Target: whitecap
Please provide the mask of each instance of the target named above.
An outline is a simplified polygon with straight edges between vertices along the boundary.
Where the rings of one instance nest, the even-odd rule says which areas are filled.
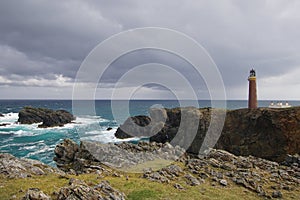
[[[2,115],[4,116],[0,117],[0,123],[13,123],[17,121],[18,119],[18,113],[14,113],[10,112],[12,113],[6,113]]]

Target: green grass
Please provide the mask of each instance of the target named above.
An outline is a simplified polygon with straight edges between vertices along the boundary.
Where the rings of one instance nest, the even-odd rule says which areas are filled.
[[[156,160],[149,161],[142,163],[136,165],[129,168],[125,168],[121,169],[120,170],[131,173],[142,173],[144,168],[151,168],[153,170],[158,170],[173,163],[175,161],[160,159],[154,159]]]
[[[46,194],[50,196],[54,199],[56,199],[54,192],[59,192],[60,188],[68,185],[70,178],[76,178],[84,181],[91,186],[98,183],[102,180],[108,180],[113,187],[125,193],[127,199],[131,200],[140,199],[138,200],[149,199],[158,200],[162,199],[165,200],[169,199],[180,200],[184,199],[195,200],[201,199],[208,200],[238,200],[242,199],[249,200],[265,199],[260,197],[255,193],[240,186],[236,185],[230,181],[228,186],[223,187],[218,184],[216,186],[212,186],[212,182],[207,179],[205,183],[197,186],[190,186],[186,185],[183,179],[164,184],[150,181],[141,177],[142,174],[132,173],[118,172],[122,177],[117,177],[110,175],[100,177],[94,174],[84,174],[77,176],[73,175],[69,175],[66,177],[61,177],[55,174],[50,174],[42,176],[38,176],[22,179],[8,179],[0,176],[1,181],[0,184],[0,199],[3,200],[10,199],[13,195],[17,199],[21,199],[29,188],[39,188]],[[284,196],[284,199],[297,199],[296,197],[300,196],[300,191],[297,189],[292,191],[285,191],[281,190]],[[173,187],[175,182],[181,184],[186,190],[179,190]],[[128,176],[128,181],[125,177]]]
[[[144,200],[149,199],[158,199],[158,193],[155,191],[147,189],[142,189],[140,190],[134,191],[128,194],[127,198],[130,200],[137,200],[146,199]]]

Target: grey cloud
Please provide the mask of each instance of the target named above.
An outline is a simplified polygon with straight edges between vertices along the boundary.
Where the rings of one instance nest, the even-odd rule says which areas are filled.
[[[247,86],[247,78],[250,67],[256,68],[258,77],[263,80],[273,77],[289,77],[298,71],[300,64],[300,28],[300,15],[298,11],[300,7],[300,2],[296,0],[259,0],[247,1],[229,0],[219,1],[215,0],[187,1],[149,1],[145,0],[133,1],[67,1],[35,1],[31,0],[21,1],[0,1],[0,72],[2,77],[13,80],[17,77],[26,80],[37,77],[44,80],[52,80],[60,74],[64,77],[73,79],[83,59],[97,44],[113,34],[132,28],[148,26],[156,26],[170,28],[185,33],[193,38],[207,50],[219,68],[228,91],[238,91],[233,94],[229,92],[233,98],[246,98],[239,88]],[[129,54],[113,63],[103,78],[103,83],[113,83],[124,73],[135,65],[154,61],[167,64],[178,70],[191,80],[192,84],[199,90],[205,88],[205,84],[195,76],[186,63],[179,59],[163,53],[141,52]],[[149,84],[147,87],[159,90],[163,89]]]

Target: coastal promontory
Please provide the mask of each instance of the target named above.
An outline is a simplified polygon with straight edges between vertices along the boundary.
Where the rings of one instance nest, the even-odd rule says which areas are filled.
[[[210,140],[220,136],[215,146],[215,148],[226,150],[236,155],[242,155],[244,156],[251,155],[279,162],[284,161],[287,155],[300,154],[300,107],[290,107],[292,108],[278,109],[267,108],[226,110],[226,118],[220,135],[215,132],[211,132],[207,138]],[[165,118],[161,129],[154,135],[150,131],[153,127],[154,121],[151,116],[152,111],[150,111],[150,117],[146,116],[132,117],[125,121],[116,132],[115,136],[121,138],[127,138],[135,136],[150,136],[150,141],[163,143],[172,141],[178,133],[181,121],[184,120],[186,132],[181,136],[181,140],[185,140],[189,137],[192,137],[189,129],[195,125],[195,119],[199,120],[197,124],[198,128],[191,145],[187,148],[187,152],[194,154],[198,154],[209,127],[217,124],[210,125],[212,115],[210,114],[214,113],[215,122],[218,122],[218,109],[206,108],[196,108],[190,107],[185,108],[162,109],[158,112],[162,113]],[[182,112],[188,113],[189,119],[182,118]],[[141,126],[131,126],[132,121]],[[145,121],[150,125],[143,128]],[[155,113],[158,113],[157,108]]]

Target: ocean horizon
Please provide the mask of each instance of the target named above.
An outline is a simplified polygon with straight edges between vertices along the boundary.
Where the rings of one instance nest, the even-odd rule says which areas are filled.
[[[127,100],[118,100],[113,104],[114,108],[114,112],[117,112],[117,116],[113,116],[111,100],[95,100],[95,115],[76,115],[76,119],[73,123],[67,124],[63,127],[43,128],[38,128],[38,124],[25,125],[16,123],[18,119],[18,113],[24,106],[41,107],[57,110],[62,109],[72,112],[72,100],[14,100],[0,100],[0,111],[3,115],[0,119],[0,124],[9,124],[5,126],[0,126],[0,153],[9,153],[17,157],[36,159],[48,165],[55,166],[53,159],[55,146],[66,138],[69,138],[79,143],[82,140],[89,140],[98,141],[103,143],[114,142],[129,141],[125,140],[117,139],[114,134],[120,124],[122,124],[129,116],[144,115],[148,115],[149,108],[156,106],[169,108],[180,107],[179,101],[175,100],[129,100],[129,106]],[[232,109],[247,108],[247,100],[226,100],[227,105],[226,109]],[[211,100],[198,100],[199,107],[211,107]],[[268,107],[270,100],[258,101],[259,107]],[[184,106],[195,106],[195,102],[188,100],[184,100]],[[300,101],[287,101],[293,106],[300,106]],[[223,104],[216,102],[215,107]],[[133,141],[139,140],[139,138],[132,138]],[[129,113],[124,112],[128,107]],[[82,110],[86,110],[83,106]]]

